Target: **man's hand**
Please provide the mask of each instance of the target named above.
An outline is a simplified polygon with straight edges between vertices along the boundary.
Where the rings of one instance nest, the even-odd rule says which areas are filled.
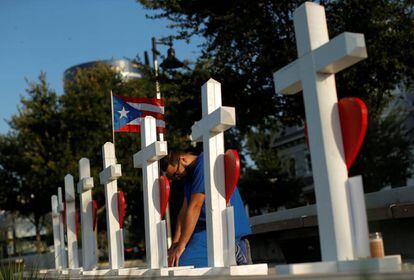
[[[170,255],[170,254],[177,246],[179,242],[173,242],[169,249],[168,250],[168,255]]]
[[[180,257],[184,251],[185,250],[185,246],[179,243],[173,243],[169,250],[168,251],[168,266],[170,267],[175,266],[179,266],[179,261]]]

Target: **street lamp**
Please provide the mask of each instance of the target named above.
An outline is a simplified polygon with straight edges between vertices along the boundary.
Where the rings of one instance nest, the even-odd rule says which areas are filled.
[[[161,98],[161,96],[158,78],[158,55],[160,55],[159,51],[157,49],[157,44],[170,46],[169,47],[167,54],[167,58],[159,65],[163,68],[166,69],[174,69],[179,68],[184,66],[184,64],[175,57],[175,51],[173,48],[172,38],[170,35],[167,42],[165,40],[161,40],[157,41],[153,36],[152,41],[152,49],[153,59],[154,73],[156,85],[156,96],[157,98]]]

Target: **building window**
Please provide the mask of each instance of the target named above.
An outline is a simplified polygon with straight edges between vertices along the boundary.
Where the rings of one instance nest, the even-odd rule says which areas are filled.
[[[310,174],[312,171],[312,166],[310,154],[311,153],[307,152],[305,154],[305,162],[306,174]]]

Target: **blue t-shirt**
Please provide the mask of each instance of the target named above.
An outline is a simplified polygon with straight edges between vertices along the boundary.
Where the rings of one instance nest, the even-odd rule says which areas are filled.
[[[190,170],[184,180],[184,192],[188,205],[192,195],[198,193],[205,193],[204,180],[204,167],[203,154],[201,153],[197,158],[194,166],[192,170]],[[251,229],[249,223],[243,204],[240,194],[237,188],[236,188],[230,200],[230,204],[234,207],[234,213],[235,231],[236,239],[239,239],[244,236],[251,234]],[[205,203],[204,201],[194,232],[206,230],[206,214]]]

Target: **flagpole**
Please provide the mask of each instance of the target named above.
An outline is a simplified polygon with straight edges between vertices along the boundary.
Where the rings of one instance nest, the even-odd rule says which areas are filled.
[[[112,128],[112,137],[114,148],[115,150],[115,139],[114,122],[114,113],[113,98],[113,94],[111,89],[110,93],[111,99],[111,112]]]

